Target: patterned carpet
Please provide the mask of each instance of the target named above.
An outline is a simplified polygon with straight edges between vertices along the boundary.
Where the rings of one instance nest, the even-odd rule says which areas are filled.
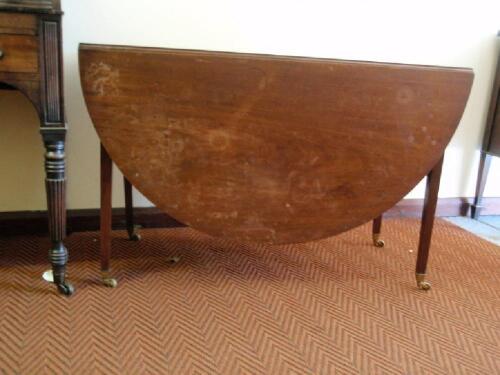
[[[366,225],[333,238],[308,244],[275,247],[239,244],[209,237],[187,228],[143,230],[141,242],[126,241],[124,232],[115,232],[113,267],[120,284],[117,289],[108,289],[100,285],[98,266],[98,238],[95,232],[73,234],[66,242],[71,251],[70,278],[78,290],[72,298],[61,297],[40,276],[46,268],[47,239],[33,236],[0,238],[0,374],[336,374],[500,374],[500,248],[441,220],[436,223],[430,260],[429,279],[434,287],[428,292],[417,290],[413,278],[419,222],[412,219],[387,219],[383,226],[384,250],[371,245],[370,227]],[[179,264],[168,264],[167,257],[181,255]]]

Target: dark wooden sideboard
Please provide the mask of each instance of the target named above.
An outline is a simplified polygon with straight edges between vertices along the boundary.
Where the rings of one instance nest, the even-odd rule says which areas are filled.
[[[62,13],[59,0],[0,0],[0,89],[16,89],[22,92],[31,102],[39,114],[40,122],[40,130],[45,147],[45,160],[47,203],[49,230],[52,245],[49,254],[55,284],[60,292],[66,295],[71,295],[75,289],[65,279],[68,252],[63,243],[66,234],[65,179],[65,142],[66,128],[63,97],[62,55],[61,36],[61,23]]]
[[[474,203],[471,207],[471,215],[475,220],[479,217],[482,206],[482,197],[486,183],[492,156],[500,157],[500,56],[499,56],[494,80],[486,126],[481,153],[475,197]],[[499,30],[497,41],[500,42],[500,32]]]

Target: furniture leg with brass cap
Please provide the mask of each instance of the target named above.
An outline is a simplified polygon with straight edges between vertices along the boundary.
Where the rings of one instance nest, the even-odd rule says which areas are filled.
[[[118,284],[116,279],[114,277],[113,278],[109,272],[102,272],[101,279],[104,285],[108,287],[113,288],[117,287]]]
[[[45,147],[45,165],[46,177],[45,181],[47,198],[47,206],[49,218],[49,234],[52,246],[49,251],[49,257],[52,267],[53,282],[55,283],[59,292],[68,296],[74,294],[74,288],[66,279],[66,266],[68,259],[68,252],[63,242],[66,234],[65,186],[66,188],[65,167],[65,149],[64,145],[65,141],[66,128],[62,127],[54,129],[41,128],[41,132]]]
[[[381,248],[385,246],[385,242],[384,241],[380,239],[381,228],[382,224],[382,215],[379,216],[373,220],[372,232],[373,242],[374,246],[377,247]]]
[[[104,285],[110,287],[117,287],[117,281],[111,276],[110,271],[111,241],[112,217],[112,162],[105,148],[101,144],[101,194],[100,231],[101,235],[100,239],[101,255],[101,266],[102,280]]]
[[[132,185],[125,176],[123,180],[124,182],[125,204],[126,227],[128,235],[130,240],[134,241],[138,241],[142,238],[138,232],[139,226],[134,225],[133,200],[132,191]]]
[[[425,280],[427,264],[436,208],[441,174],[444,154],[427,176],[426,187],[423,211],[421,222],[421,226],[416,268],[416,279],[418,287],[423,290],[428,290],[431,288],[431,284]]]
[[[424,290],[428,290],[431,288],[431,284],[429,282],[425,281],[426,274],[421,274],[417,273],[415,274],[416,278],[417,285],[420,289]]]

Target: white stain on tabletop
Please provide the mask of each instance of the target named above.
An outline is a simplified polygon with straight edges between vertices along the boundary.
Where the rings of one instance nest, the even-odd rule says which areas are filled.
[[[103,62],[97,63],[91,63],[87,69],[85,79],[90,85],[91,90],[94,94],[99,96],[110,95],[116,95],[119,91],[118,86],[120,75],[118,70]]]

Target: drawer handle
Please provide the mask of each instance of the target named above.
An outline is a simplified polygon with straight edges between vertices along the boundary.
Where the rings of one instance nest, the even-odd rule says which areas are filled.
[[[3,50],[0,49],[0,60],[4,57],[4,53]]]

